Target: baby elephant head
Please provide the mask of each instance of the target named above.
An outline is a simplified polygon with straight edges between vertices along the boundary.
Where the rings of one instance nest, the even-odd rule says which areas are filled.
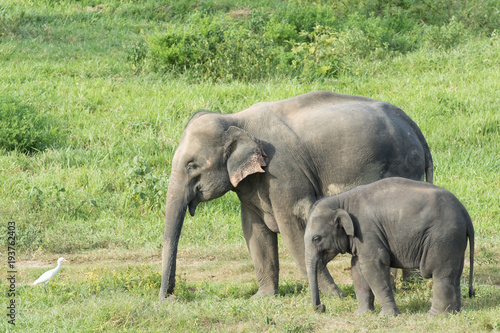
[[[352,236],[354,236],[354,228],[352,220],[349,214],[344,209],[333,209],[320,203],[313,207],[309,215],[304,237],[306,254],[306,263],[309,283],[311,289],[313,305],[316,311],[324,312],[325,308],[320,302],[319,298],[318,277],[318,270],[320,263],[323,267],[336,256],[340,253],[345,253],[351,251]]]

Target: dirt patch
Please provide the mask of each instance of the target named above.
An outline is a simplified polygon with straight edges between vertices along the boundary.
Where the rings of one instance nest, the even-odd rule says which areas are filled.
[[[249,7],[244,7],[246,8],[243,8],[235,10],[231,10],[228,14],[230,17],[235,18],[245,18],[251,15],[251,11]]]
[[[203,281],[232,281],[242,283],[254,282],[256,278],[253,265],[249,253],[242,245],[229,245],[225,247],[214,248],[192,247],[180,249],[177,258],[177,273],[178,277],[190,283],[195,283]],[[141,264],[152,265],[154,270],[161,272],[161,249],[144,250],[140,252],[134,252],[123,250],[105,249],[107,250],[95,250],[87,253],[71,254],[63,255],[69,262],[63,266],[70,270],[88,269],[90,267],[106,266],[121,267],[143,265]],[[339,256],[327,266],[337,284],[351,284],[350,256]],[[293,259],[285,249],[280,246],[280,281],[289,280],[301,280],[306,281]],[[56,266],[57,260],[61,255],[38,256],[27,258],[18,262],[17,268],[24,273],[29,273],[32,269],[43,268],[52,268]]]
[[[106,7],[102,4],[98,5],[94,7],[90,7],[90,6],[86,8],[87,12],[100,12]]]

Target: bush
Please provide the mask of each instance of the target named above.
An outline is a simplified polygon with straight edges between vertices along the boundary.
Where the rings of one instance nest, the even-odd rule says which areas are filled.
[[[326,26],[333,27],[338,25],[338,15],[343,12],[339,8],[332,4],[324,5],[292,0],[287,2],[285,6],[278,10],[275,15],[279,21],[286,22],[292,26],[293,26],[296,32],[313,32],[317,26]]]
[[[333,56],[334,52],[326,51],[331,45],[331,38],[334,34],[330,29],[316,26],[309,32],[295,30],[293,25],[273,17],[269,19],[262,12],[251,16],[246,25],[241,23],[241,19],[228,16],[220,17],[198,17],[194,19],[192,25],[181,30],[173,27],[163,33],[151,36],[148,41],[149,54],[154,70],[192,75],[197,78],[212,80],[252,80],[265,79],[271,76],[294,76],[298,77],[321,76],[338,74],[340,60],[336,58],[327,59],[327,55]]]
[[[186,25],[172,25],[166,31],[148,37],[147,48],[134,47],[131,58],[135,67],[139,67],[137,63],[151,64],[154,71],[161,71],[190,76],[198,80],[238,80],[249,81],[266,79],[272,77],[286,77],[312,79],[320,77],[335,77],[355,66],[362,59],[380,59],[415,51],[422,47],[433,48],[451,48],[468,35],[464,23],[450,14],[455,13],[463,18],[466,11],[465,4],[446,5],[443,1],[389,1],[369,0],[352,2],[347,0],[341,3],[321,4],[289,0],[267,10],[247,8],[227,13],[213,12],[209,16],[198,11],[193,14]]]
[[[467,32],[463,24],[459,22],[453,17],[451,21],[447,24],[439,27],[437,26],[427,26],[424,31],[424,39],[427,47],[441,49],[448,49],[457,45],[460,41],[467,33]]]
[[[0,95],[0,149],[8,151],[16,150],[25,153],[31,153],[43,150],[59,142],[62,138],[62,134],[57,122],[53,117],[40,113],[30,104],[18,102],[13,99]]]
[[[410,18],[405,12],[403,12],[385,17],[380,17],[372,15],[365,17],[359,13],[354,13],[349,15],[344,25],[343,36],[343,44],[346,49],[346,54],[355,54],[360,57],[366,58],[372,56],[376,57],[390,53],[399,53],[404,54],[413,51],[419,47],[421,43],[421,28],[420,23]]]
[[[292,48],[292,52],[295,56],[291,63],[291,68],[296,71],[297,76],[302,77],[336,76],[348,68],[344,62],[345,52],[345,48],[339,47],[342,42],[342,35],[332,32],[328,27],[317,26],[312,33],[303,32],[300,36],[305,36],[307,40],[311,40],[310,42],[294,43]],[[290,69],[288,73],[293,73]]]
[[[430,26],[437,26],[449,24],[454,16],[458,22],[462,22],[466,28],[476,31],[489,34],[495,30],[500,24],[500,9],[498,5],[498,0],[478,0],[474,1],[458,0],[454,1],[444,0],[343,0],[342,2],[349,12],[358,12],[366,17],[373,15],[380,17],[388,17],[405,13],[406,18],[423,23]]]

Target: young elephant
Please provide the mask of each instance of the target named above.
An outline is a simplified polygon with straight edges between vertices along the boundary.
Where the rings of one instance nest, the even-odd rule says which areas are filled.
[[[464,207],[454,195],[448,191],[428,183],[399,178],[386,178],[364,186],[360,186],[338,195],[321,199],[311,209],[305,232],[306,259],[308,275],[312,294],[313,305],[317,311],[323,312],[326,308],[320,303],[317,276],[318,269],[321,269],[339,253],[352,253],[352,277],[358,304],[357,314],[374,310],[374,296],[382,306],[382,313],[392,315],[399,314],[391,287],[389,268],[419,268],[423,278],[434,278],[432,304],[429,315],[459,311],[461,306],[460,278],[464,267],[464,258],[468,237],[470,245],[470,262],[469,297],[473,296],[474,229],[468,213]]]

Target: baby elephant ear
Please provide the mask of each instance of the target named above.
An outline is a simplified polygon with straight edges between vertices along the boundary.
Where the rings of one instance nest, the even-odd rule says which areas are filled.
[[[338,209],[334,211],[334,218],[333,218],[335,225],[338,225],[343,228],[347,235],[352,236],[354,236],[354,228],[352,220],[349,214],[345,210],[341,209]]]
[[[224,156],[231,183],[235,187],[245,178],[251,174],[260,173],[264,173],[263,167],[267,166],[267,156],[263,149],[261,142],[251,134],[238,127],[232,126],[225,132],[225,137],[226,143],[224,147]]]

